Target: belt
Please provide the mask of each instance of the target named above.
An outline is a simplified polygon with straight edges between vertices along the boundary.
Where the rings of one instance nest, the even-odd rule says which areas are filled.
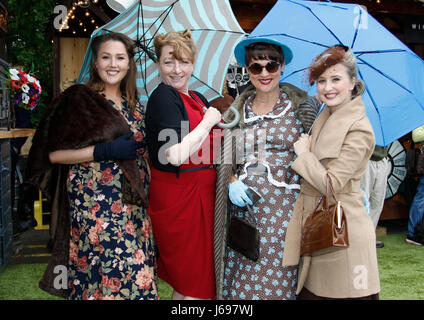
[[[204,166],[197,167],[182,169],[180,169],[179,172],[189,172],[201,170],[207,169],[216,168],[216,165],[214,164],[210,164],[212,165]]]

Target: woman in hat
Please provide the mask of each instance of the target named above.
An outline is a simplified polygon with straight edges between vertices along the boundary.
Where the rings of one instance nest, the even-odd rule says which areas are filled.
[[[249,221],[255,220],[260,236],[259,258],[255,261],[248,258],[241,253],[227,246],[224,260],[225,264],[222,287],[222,299],[273,300],[294,299],[297,275],[297,266],[282,267],[286,230],[299,190],[299,176],[290,168],[295,156],[293,144],[304,130],[308,130],[316,116],[318,105],[314,99],[308,98],[305,92],[287,83],[280,83],[280,78],[285,67],[292,59],[292,51],[285,45],[271,38],[246,38],[236,46],[235,56],[239,64],[246,67],[252,86],[244,91],[232,105],[240,111],[241,118],[233,133],[237,140],[235,153],[237,158],[233,162],[234,171],[229,184],[229,198],[232,204],[232,214]],[[256,203],[250,195],[256,191],[261,197]]]

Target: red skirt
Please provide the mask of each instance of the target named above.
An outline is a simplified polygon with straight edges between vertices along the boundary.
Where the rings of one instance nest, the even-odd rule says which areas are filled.
[[[151,219],[154,236],[159,253],[158,264],[158,276],[172,286],[175,290],[183,295],[203,299],[211,299],[216,296],[214,266],[213,241],[214,208],[215,196],[216,170],[214,168],[188,172],[181,172],[178,180],[175,173],[162,172],[152,168],[150,188],[148,213]]]

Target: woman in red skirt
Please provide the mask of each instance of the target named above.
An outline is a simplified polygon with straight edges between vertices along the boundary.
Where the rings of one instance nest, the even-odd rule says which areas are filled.
[[[152,93],[147,104],[146,119],[146,139],[150,158],[152,163],[148,213],[151,217],[153,230],[159,254],[158,263],[158,276],[174,288],[172,299],[212,299],[216,296],[213,254],[213,230],[216,172],[213,163],[215,147],[220,145],[221,130],[215,126],[221,119],[221,113],[216,109],[210,106],[204,114],[203,107],[209,104],[200,93],[187,90],[193,70],[195,48],[190,31],[185,31],[156,36],[154,43],[158,66],[162,82]]]

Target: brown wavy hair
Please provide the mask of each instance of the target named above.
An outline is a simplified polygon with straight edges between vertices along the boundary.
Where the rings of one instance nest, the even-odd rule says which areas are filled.
[[[364,90],[365,86],[363,81],[358,78],[358,70],[357,65],[356,58],[352,50],[346,46],[340,45],[336,45],[327,49],[316,57],[313,62],[308,68],[309,74],[309,82],[312,86],[316,80],[330,67],[340,63],[346,67],[350,77],[355,83],[354,87],[352,91],[352,99],[362,94]]]
[[[87,84],[90,87],[94,90],[100,92],[104,90],[105,86],[104,82],[99,76],[95,65],[98,55],[100,47],[104,42],[112,40],[115,41],[119,41],[124,44],[129,58],[129,69],[126,75],[121,81],[120,86],[121,93],[126,96],[126,97],[130,112],[133,113],[138,102],[138,95],[136,83],[136,74],[137,70],[134,58],[134,42],[127,36],[123,34],[114,32],[111,32],[106,34],[101,35],[94,38],[91,45],[92,54],[89,68],[90,78]]]
[[[179,32],[169,32],[165,34],[160,34],[155,37],[154,42],[154,47],[158,63],[162,53],[162,48],[167,45],[173,46],[174,50],[172,54],[175,59],[182,61],[184,53],[188,55],[190,62],[194,64],[195,60],[196,51],[196,47],[192,38],[190,30],[186,29],[185,31]]]

